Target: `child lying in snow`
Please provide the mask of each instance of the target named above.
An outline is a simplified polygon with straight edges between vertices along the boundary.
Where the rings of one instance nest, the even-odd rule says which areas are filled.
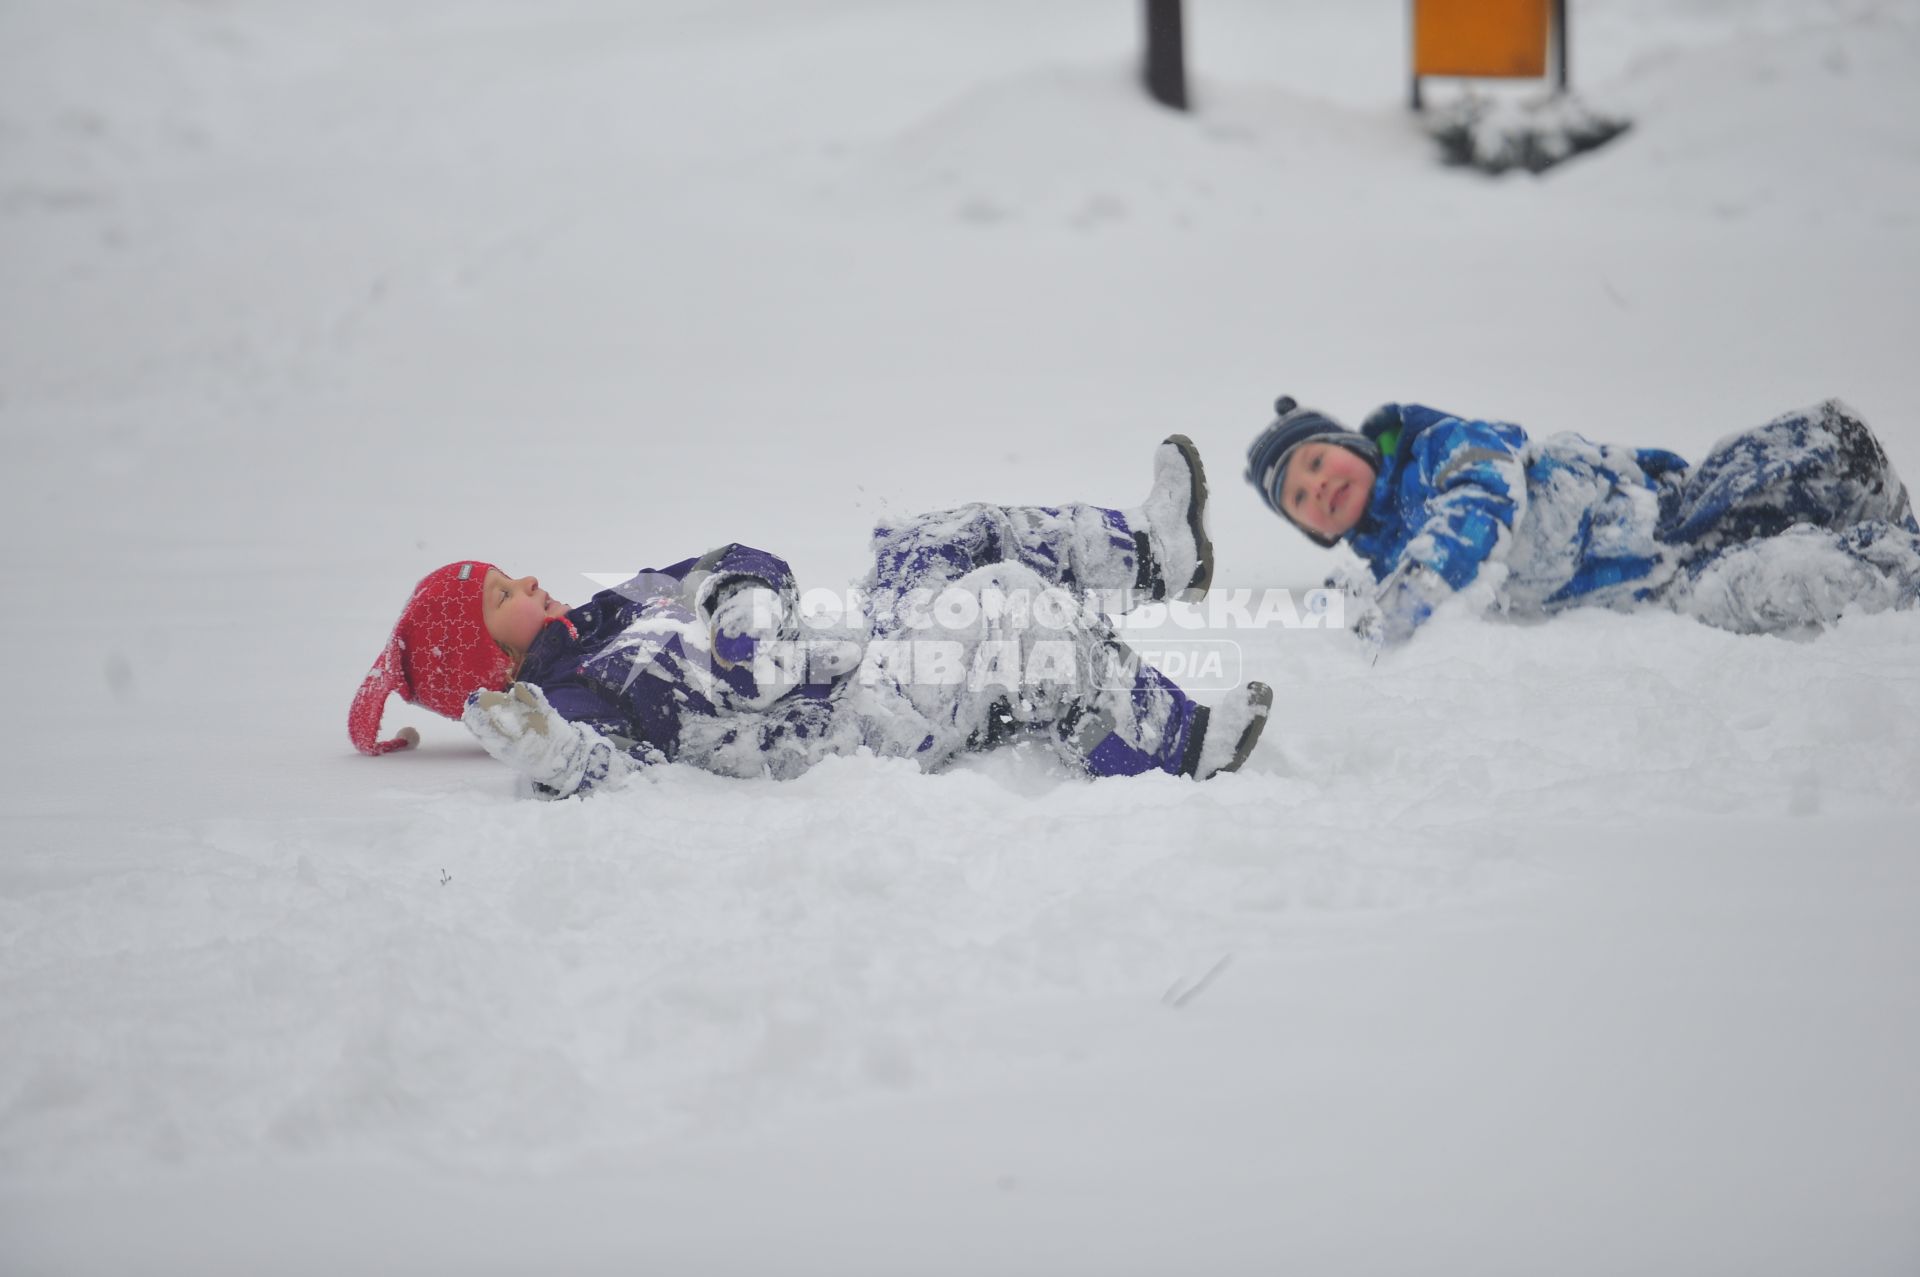
[[[1211,584],[1213,554],[1204,528],[1205,477],[1191,441],[1175,435],[1157,449],[1153,487],[1142,507],[1122,511],[1075,504],[1052,509],[974,505],[876,528],[866,617],[831,636],[807,636],[788,564],[768,553],[736,544],[634,578],[572,610],[552,599],[532,577],[515,579],[480,561],[447,565],[421,581],[351,707],[350,736],[361,751],[377,755],[418,742],[412,729],[380,741],[380,717],[389,692],[467,724],[493,756],[523,772],[544,796],[570,796],[652,762],[683,761],[724,775],[794,777],[823,757],[864,748],[934,767],[1019,734],[1045,739],[1057,753],[1094,777],[1160,771],[1205,779],[1243,764],[1265,724],[1272,692],[1253,682],[1210,710],[1195,703],[1164,675],[1129,656],[1106,622],[1066,591],[1197,599]]]
[[[1746,634],[1799,630],[1831,624],[1850,603],[1875,611],[1920,602],[1920,536],[1906,491],[1877,440],[1855,413],[1833,400],[1720,440],[1696,467],[1671,452],[1594,443],[1573,433],[1532,442],[1519,426],[1454,416],[1423,406],[1389,404],[1375,411],[1357,433],[1282,397],[1275,420],[1251,445],[1247,475],[1270,507],[1324,547],[1346,541],[1372,572],[1355,590],[1366,602],[1359,632],[1375,644],[1406,639],[1444,598],[1479,578],[1490,582],[1497,608],[1516,615],[1544,615],[1568,606],[1661,604],[1715,626]]]

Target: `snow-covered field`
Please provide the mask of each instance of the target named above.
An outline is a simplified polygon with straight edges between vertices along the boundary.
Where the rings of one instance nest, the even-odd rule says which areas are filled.
[[[1310,585],[1328,563],[1238,482],[1243,449],[1282,390],[1351,419],[1397,398],[1698,455],[1716,436],[1833,394],[1854,404],[1920,480],[1920,7],[1911,0],[1575,0],[1575,79],[1636,131],[1543,180],[1442,171],[1405,114],[1400,0],[1194,0],[1195,117],[1158,113],[1130,85],[1138,16],[1129,0],[418,0],[11,0],[0,8],[0,387],[8,686],[0,839],[0,1273],[1913,1274],[1920,1258],[1920,614],[1852,618],[1814,643],[1732,637],[1668,616],[1573,615],[1528,628],[1451,615],[1373,667],[1340,632],[1245,634],[1245,672],[1277,688],[1277,715],[1247,772],[1213,782],[1067,780],[1016,751],[934,779],[896,762],[842,759],[782,786],[665,769],[587,802],[534,804],[458,729],[397,704],[425,747],[367,760],[346,743],[347,703],[415,578],[455,556],[488,557],[577,601],[592,574],[662,564],[734,538],[781,552],[816,586],[856,576],[874,516],[969,501],[1137,500],[1158,438],[1184,430],[1212,460],[1221,588]]]

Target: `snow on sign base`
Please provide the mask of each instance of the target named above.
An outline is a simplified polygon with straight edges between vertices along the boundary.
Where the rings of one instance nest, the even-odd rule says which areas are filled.
[[[1415,75],[1517,78],[1539,77],[1545,74],[1550,20],[1550,0],[1417,0],[1413,6]]]
[[[1572,157],[1603,145],[1630,129],[1630,120],[1594,109],[1572,94],[1554,94],[1517,101],[1503,101],[1471,92],[1452,102],[1430,110],[1424,127],[1440,146],[1444,164],[1469,166],[1494,175],[1518,169],[1538,174]]]

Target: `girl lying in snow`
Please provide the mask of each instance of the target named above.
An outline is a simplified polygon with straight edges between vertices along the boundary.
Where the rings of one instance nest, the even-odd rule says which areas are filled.
[[[649,572],[569,610],[527,577],[517,579],[478,561],[449,564],[421,581],[352,705],[349,734],[360,751],[376,755],[417,743],[413,729],[379,740],[381,714],[389,692],[467,724],[493,756],[519,770],[547,797],[583,792],[646,764],[678,760],[730,776],[792,777],[826,756],[867,748],[936,769],[960,754],[1017,737],[1036,737],[1091,776],[1128,775],[1155,770],[1202,779],[1239,768],[1254,747],[1272,702],[1269,688],[1252,682],[1210,710],[1125,650],[1105,620],[1068,592],[1197,599],[1211,584],[1212,550],[1204,528],[1205,477],[1191,441],[1176,435],[1158,447],[1152,490],[1140,508],[968,506],[876,528],[864,617],[825,633],[802,624],[789,565],[772,554],[735,544]]]
[[[1720,440],[1696,467],[1671,452],[1598,444],[1572,433],[1532,442],[1519,426],[1455,416],[1422,406],[1389,404],[1372,413],[1358,433],[1282,397],[1275,420],[1251,445],[1247,475],[1270,507],[1324,547],[1345,541],[1365,561],[1373,579],[1349,584],[1364,602],[1358,631],[1375,644],[1406,639],[1443,599],[1478,579],[1490,583],[1495,607],[1515,615],[1544,615],[1572,605],[1664,605],[1712,625],[1742,633],[1802,630],[1830,625],[1849,604],[1876,611],[1920,602],[1920,536],[1906,491],[1878,441],[1855,413],[1833,400]]]

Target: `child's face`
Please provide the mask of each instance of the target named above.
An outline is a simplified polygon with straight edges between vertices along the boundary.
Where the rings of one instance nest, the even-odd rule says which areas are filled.
[[[483,612],[490,636],[517,656],[524,654],[548,618],[564,615],[569,609],[542,590],[534,577],[510,578],[497,570],[489,570],[484,589]]]
[[[1300,445],[1289,460],[1281,485],[1283,507],[1294,521],[1324,537],[1337,539],[1350,531],[1366,508],[1375,478],[1373,468],[1356,453],[1335,443],[1311,441]]]

